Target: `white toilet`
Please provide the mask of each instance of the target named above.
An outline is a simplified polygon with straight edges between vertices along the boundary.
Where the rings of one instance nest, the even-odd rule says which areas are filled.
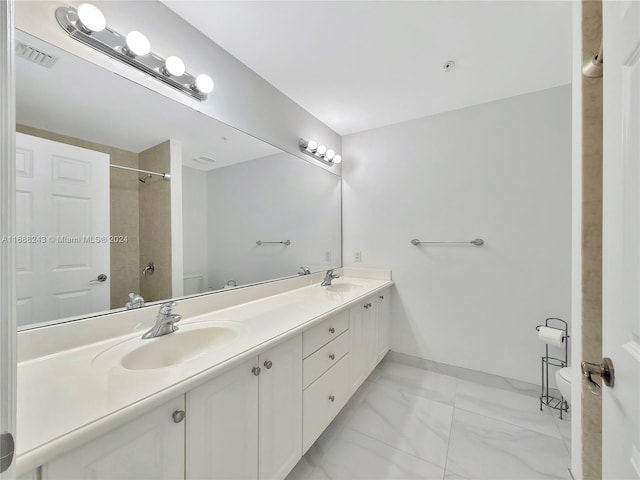
[[[565,401],[570,404],[571,396],[571,367],[565,367],[556,371],[555,377],[558,388]]]

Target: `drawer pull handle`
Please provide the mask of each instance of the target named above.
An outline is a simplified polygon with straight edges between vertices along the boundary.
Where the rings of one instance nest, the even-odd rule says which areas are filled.
[[[174,423],[181,423],[184,419],[186,415],[185,411],[183,410],[177,410],[172,413],[172,416]]]
[[[333,402],[335,401],[335,397],[334,395],[330,395],[329,398],[330,401]]]
[[[329,358],[330,360],[334,360],[335,358],[335,356],[332,352],[330,355],[329,353]]]
[[[260,367],[253,367],[251,371],[256,376],[260,375],[261,371]]]
[[[335,332],[335,328],[334,327],[330,327],[332,328],[329,328],[329,332],[332,334],[336,333]]]
[[[264,362],[264,365],[266,369],[271,369],[272,367],[272,361],[269,360]]]
[[[364,307],[366,309],[370,308],[369,307],[368,304],[364,304],[363,308]]]

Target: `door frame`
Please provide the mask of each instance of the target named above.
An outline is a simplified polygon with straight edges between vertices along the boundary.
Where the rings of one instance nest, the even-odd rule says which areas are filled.
[[[14,38],[14,0],[0,0],[0,101],[0,239],[10,237],[15,232],[15,101]],[[12,242],[0,242],[0,433],[8,432],[15,436],[17,393],[17,341],[15,287],[15,257]],[[15,463],[15,457],[12,466],[5,472],[0,474],[0,480],[13,478]]]

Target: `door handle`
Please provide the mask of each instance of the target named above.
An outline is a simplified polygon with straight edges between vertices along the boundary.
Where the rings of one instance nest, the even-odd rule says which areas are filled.
[[[106,274],[99,274],[96,279],[90,280],[89,284],[90,283],[102,283],[106,281],[107,279],[108,278]]]
[[[599,395],[599,389],[601,388],[599,384],[593,380],[592,376],[596,375],[600,377],[605,385],[609,387],[613,387],[615,383],[615,373],[613,364],[611,359],[605,356],[601,364],[597,364],[586,362],[582,362],[581,365],[582,374],[587,380],[590,391],[595,395]]]

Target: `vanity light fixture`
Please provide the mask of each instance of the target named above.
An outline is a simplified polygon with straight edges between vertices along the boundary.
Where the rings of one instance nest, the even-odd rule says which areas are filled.
[[[342,159],[341,155],[336,155],[334,150],[328,148],[324,145],[318,145],[317,141],[311,140],[307,141],[303,139],[299,139],[299,147],[302,152],[330,166],[341,163]]]
[[[140,32],[134,30],[125,36],[109,28],[106,23],[106,18],[98,8],[88,3],[81,3],[78,8],[68,7],[60,7],[56,9],[55,15],[58,22],[65,31],[73,38],[111,57],[138,69],[187,95],[200,101],[204,101],[214,88],[213,80],[208,75],[202,74],[195,76],[187,72],[184,62],[178,56],[170,56],[165,59],[152,52],[150,43],[146,36]]]

